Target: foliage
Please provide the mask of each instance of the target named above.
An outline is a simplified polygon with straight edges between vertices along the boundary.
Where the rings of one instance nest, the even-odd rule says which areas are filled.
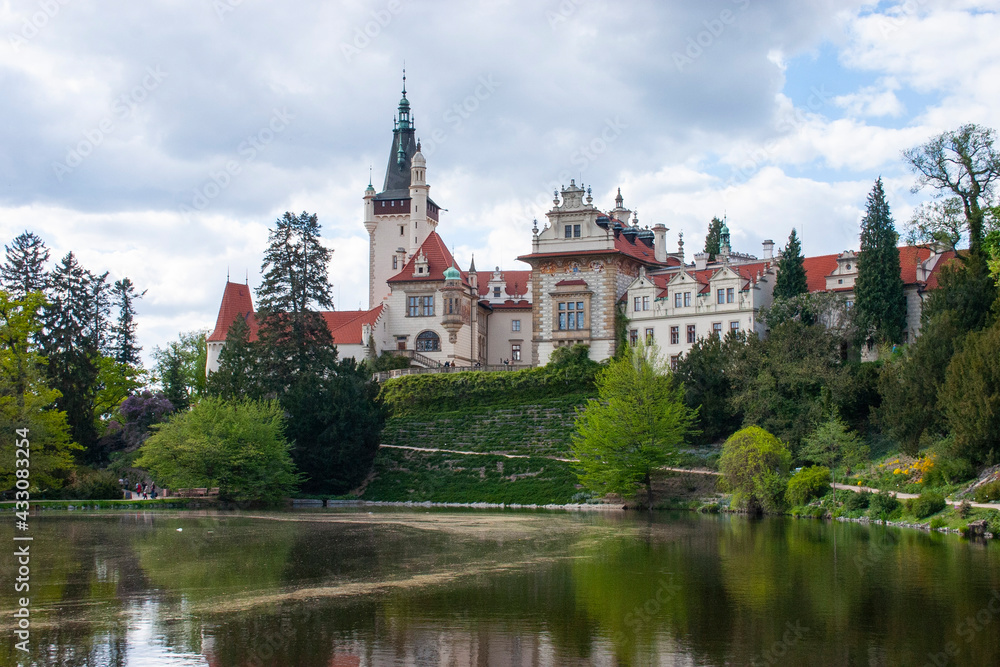
[[[947,486],[961,483],[972,479],[976,477],[975,469],[967,459],[959,458],[939,458],[934,464],[923,476],[923,485],[927,487]]]
[[[298,482],[284,433],[283,408],[275,401],[260,402],[252,401],[228,402],[210,396],[202,400],[189,411],[178,415],[158,428],[142,445],[136,465],[149,470],[160,485],[170,487],[219,487],[221,500],[276,502],[293,492]]]
[[[60,488],[67,473],[73,469],[73,451],[81,448],[71,441],[65,414],[54,407],[60,394],[47,385],[44,373],[44,360],[33,342],[40,328],[38,316],[44,302],[40,293],[30,293],[22,299],[15,299],[5,292],[0,291],[0,431],[13,439],[18,429],[28,429],[27,438],[30,444],[30,491]],[[13,441],[9,440],[9,446],[0,447],[0,491],[10,490],[15,484],[16,455]]]
[[[944,132],[920,146],[904,151],[904,158],[917,176],[917,183],[913,191],[929,186],[938,192],[938,196],[945,196],[953,200],[950,207],[962,210],[969,241],[970,254],[980,254],[984,234],[985,211],[993,201],[996,180],[1000,177],[1000,155],[994,147],[995,133],[993,129],[973,124],[966,124],[956,130]]]
[[[434,373],[411,375],[390,379],[382,383],[380,397],[393,416],[450,410],[459,410],[470,404],[482,405],[509,403],[513,395],[519,402],[537,400],[584,392],[593,388],[596,375],[601,365],[589,359],[589,347],[581,344],[554,350],[548,365],[514,371],[467,371],[443,374]]]
[[[849,431],[846,424],[836,415],[832,415],[829,419],[822,423],[804,439],[803,446],[799,452],[799,458],[806,462],[829,467],[835,467],[842,463],[846,464],[848,471],[861,467],[868,459],[869,450],[857,434]]]
[[[689,409],[684,402],[683,389],[660,358],[657,347],[641,341],[630,348],[628,356],[611,362],[597,377],[598,398],[590,400],[580,412],[576,422],[577,433],[573,440],[573,452],[577,458],[581,484],[594,492],[632,495],[642,483],[647,491],[646,502],[652,507],[652,475],[659,468],[664,466],[691,430],[697,411]]]
[[[119,500],[123,498],[123,491],[117,477],[111,472],[100,470],[90,470],[82,468],[75,472],[70,483],[60,491],[59,496],[64,499],[83,500]]]
[[[250,328],[244,317],[236,317],[228,330],[225,345],[219,355],[217,370],[210,375],[207,381],[206,390],[208,395],[230,400],[237,400],[245,398],[259,399],[264,397],[266,391],[258,343],[249,342]]]
[[[872,434],[871,423],[883,400],[878,387],[883,361],[878,360],[870,362],[849,361],[843,365],[843,373],[837,386],[836,409],[848,427],[867,435]]]
[[[733,504],[753,513],[781,511],[783,505],[786,480],[791,456],[786,446],[777,438],[758,426],[749,426],[733,434],[724,445],[719,467],[726,485],[733,494]]]
[[[99,453],[99,457],[92,457],[104,463],[117,462],[113,467],[117,468],[121,463],[116,454],[136,451],[149,435],[152,426],[161,422],[174,412],[174,407],[162,393],[152,393],[147,390],[137,394],[130,396],[122,402],[118,409],[119,415],[123,422],[111,421],[107,433],[100,439],[95,447]]]
[[[5,246],[6,260],[0,268],[0,284],[14,299],[22,299],[32,292],[44,293],[48,286],[48,275],[46,265],[49,259],[50,252],[40,237],[26,230],[16,237],[9,246]]]
[[[922,313],[922,319],[924,323],[941,316],[945,313],[950,313],[956,326],[961,334],[980,330],[989,326],[996,320],[998,312],[991,308],[1000,295],[997,285],[990,273],[986,258],[981,255],[969,256],[965,263],[952,261],[944,265],[938,275],[938,288],[932,291],[926,300]]]
[[[1000,320],[989,329],[968,335],[961,349],[954,355],[948,368],[940,398],[954,441],[956,454],[979,464],[994,464],[1000,459],[998,448],[1000,441]]]
[[[983,503],[1000,501],[1000,480],[986,483],[979,486],[974,490],[974,498],[976,502]]]
[[[721,252],[721,231],[725,223],[715,215],[710,222],[706,236],[705,243],[704,252],[709,254],[710,260],[714,260],[715,256]]]
[[[861,491],[859,492],[848,492],[844,502],[844,508],[848,511],[856,511],[868,509],[873,495],[870,491]]]
[[[368,372],[373,373],[408,368],[410,364],[410,360],[406,357],[395,354],[391,350],[386,350],[376,357],[367,359],[363,362]]]
[[[833,335],[845,344],[854,339],[856,330],[853,311],[847,307],[847,300],[843,295],[832,292],[818,292],[814,293],[804,293],[788,298],[776,299],[770,307],[761,311],[761,321],[771,330],[788,321],[799,321],[806,325],[821,324]]]
[[[698,424],[701,432],[692,438],[696,444],[707,444],[717,442],[739,429],[742,417],[731,404],[733,389],[729,371],[733,359],[747,343],[748,332],[730,332],[723,338],[712,336],[699,338],[691,348],[680,360],[675,374],[684,385],[686,402],[689,408],[698,408]]]
[[[905,504],[907,512],[914,516],[918,519],[922,519],[937,513],[945,509],[946,505],[945,499],[942,494],[931,491],[927,491],[922,493],[916,498],[906,500]]]
[[[860,254],[857,263],[858,274],[855,283],[855,320],[861,337],[877,344],[902,342],[902,336],[906,323],[906,303],[900,271],[899,251],[897,247],[898,239],[880,177],[868,197],[866,217],[862,221]]]
[[[989,255],[988,266],[991,274],[998,285],[1000,285],[1000,228],[990,230],[984,241],[984,248]],[[994,212],[999,211],[995,207]]]
[[[801,251],[801,245],[794,227],[791,232],[787,243],[777,264],[777,276],[773,295],[775,299],[788,299],[808,292],[804,261]]]
[[[120,404],[130,396],[145,387],[148,379],[148,374],[143,368],[117,361],[113,357],[102,356],[97,360],[98,370],[98,392],[95,398],[95,411],[98,416],[106,419],[113,418],[116,410]]]
[[[141,366],[141,359],[139,353],[142,348],[137,344],[134,302],[144,296],[146,292],[137,293],[134,285],[128,277],[114,282],[111,292],[114,304],[118,309],[118,319],[112,330],[114,340],[112,346],[115,362],[133,366]]]
[[[155,360],[154,378],[159,381],[167,398],[178,410],[182,410],[205,395],[206,384],[207,348],[207,330],[197,330],[179,334],[178,339],[169,343],[165,348],[154,347],[153,356]]]
[[[811,466],[803,469],[791,476],[788,482],[786,498],[791,506],[805,505],[813,499],[821,497],[831,490],[830,481],[830,469],[824,466]]]
[[[822,399],[824,389],[832,393],[834,402],[839,399],[844,372],[840,362],[840,341],[822,325],[809,326],[797,321],[788,321],[772,329],[769,336],[763,340],[750,336],[747,343],[735,358],[730,371],[730,380],[734,388],[731,401],[733,410],[744,415],[744,425],[758,425],[788,442],[796,449],[804,438],[824,416],[827,410]]]
[[[901,506],[900,502],[893,493],[883,490],[871,496],[869,504],[869,515],[873,518],[884,520],[888,520]]]

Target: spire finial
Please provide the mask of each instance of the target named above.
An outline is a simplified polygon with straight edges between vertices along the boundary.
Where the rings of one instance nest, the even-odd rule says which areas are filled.
[[[248,268],[246,269],[245,284],[248,285]]]
[[[405,98],[406,92],[406,83],[405,64],[405,60],[403,61],[402,78],[402,84],[403,82],[402,90],[402,94]]]
[[[370,173],[369,182],[369,187],[373,187],[372,182],[372,166],[370,163],[369,169]]]
[[[227,266],[227,283],[230,282],[230,268],[231,267]]]

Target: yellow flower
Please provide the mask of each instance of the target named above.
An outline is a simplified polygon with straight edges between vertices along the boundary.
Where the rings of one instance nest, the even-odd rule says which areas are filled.
[[[893,472],[894,476],[896,474],[900,474],[901,472],[901,470],[899,469],[895,469]]]

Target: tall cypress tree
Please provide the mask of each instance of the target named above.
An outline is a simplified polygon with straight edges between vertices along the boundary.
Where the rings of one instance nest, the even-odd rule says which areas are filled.
[[[146,292],[137,293],[134,285],[128,277],[115,282],[111,290],[113,303],[118,308],[118,316],[116,324],[112,328],[113,341],[112,348],[115,361],[135,366],[141,366],[141,360],[139,353],[142,348],[137,344],[134,302],[144,296]]]
[[[792,298],[808,291],[804,261],[801,251],[801,246],[795,229],[793,228],[789,237],[788,243],[782,252],[782,256],[778,263],[776,284],[774,290],[774,298]]]
[[[866,214],[861,226],[860,252],[857,263],[858,275],[855,284],[855,320],[861,337],[879,343],[900,343],[906,323],[906,304],[900,270],[900,262],[897,244],[898,238],[886,199],[881,179],[879,177],[868,197]]]
[[[0,268],[0,280],[4,289],[16,299],[22,299],[30,292],[44,292],[48,286],[48,274],[46,266],[49,259],[49,251],[42,240],[32,232],[25,231],[14,239],[10,246],[5,246],[6,260]]]
[[[264,395],[261,379],[261,364],[258,346],[249,340],[250,328],[244,317],[236,317],[227,332],[225,345],[220,353],[218,361],[219,368],[208,377],[207,390],[208,395],[228,400],[261,399]]]
[[[710,223],[705,242],[704,252],[708,253],[712,259],[721,252],[721,231],[724,225],[723,221],[716,217],[713,217]]]

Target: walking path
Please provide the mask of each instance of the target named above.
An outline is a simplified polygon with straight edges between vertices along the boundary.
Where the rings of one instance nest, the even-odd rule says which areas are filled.
[[[848,490],[856,492],[867,491],[873,493],[878,493],[879,489],[863,486],[854,486],[835,483],[830,485],[835,489]],[[1000,505],[993,503],[968,502],[971,507],[1000,510]],[[919,498],[918,494],[898,492],[894,492],[895,496],[900,499],[910,499]],[[956,506],[960,505],[962,501],[945,500],[948,505]]]

